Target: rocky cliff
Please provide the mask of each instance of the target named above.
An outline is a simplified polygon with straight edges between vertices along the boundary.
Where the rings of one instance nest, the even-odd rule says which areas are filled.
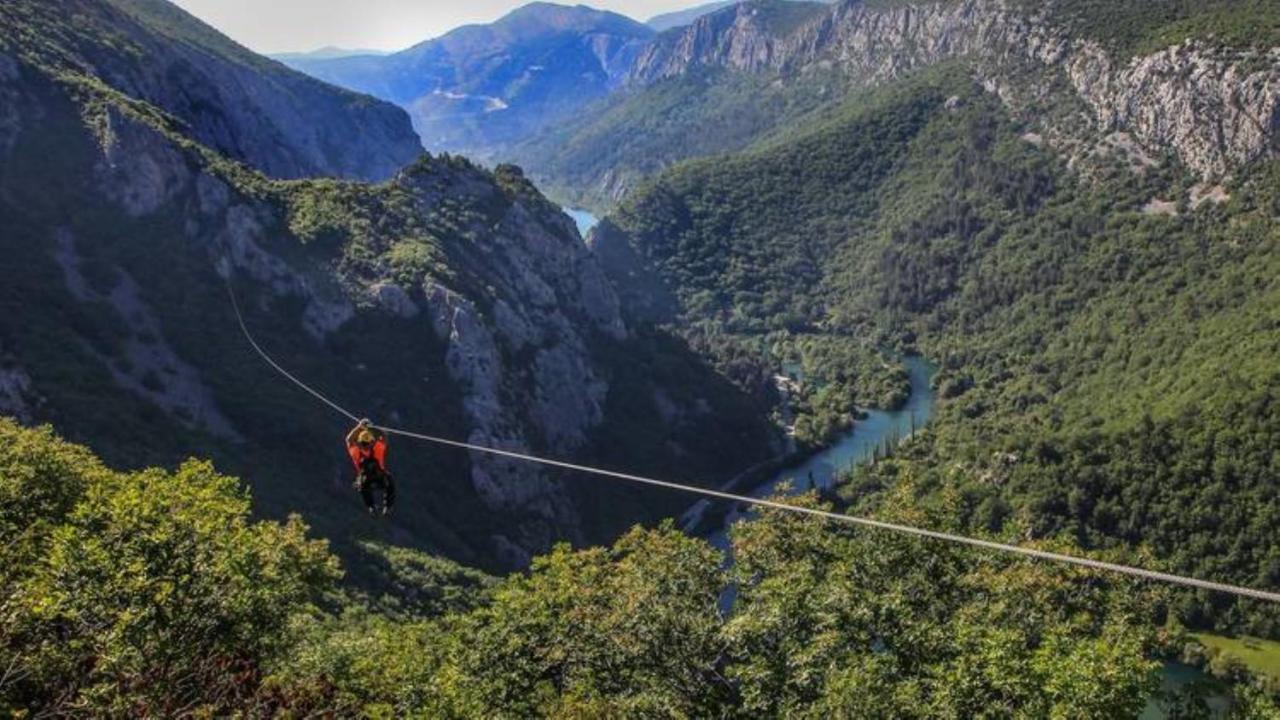
[[[638,58],[628,74],[629,82],[641,85],[688,73],[698,66],[722,67],[742,72],[759,72],[776,69],[796,54],[805,24],[821,22],[825,14],[824,6],[817,3],[786,3],[781,0],[752,0],[735,4],[698,17],[683,30],[665,33],[650,44]]]
[[[421,149],[405,113],[390,104],[330,86],[247,51],[165,0],[72,0],[57,3],[17,0],[0,6],[0,43],[9,53],[92,76],[130,97],[145,101],[180,120],[191,139],[279,178],[322,176],[383,180],[416,157]]]
[[[1096,40],[1071,34],[1047,13],[1030,13],[1026,4],[1010,0],[960,0],[883,6],[858,0],[847,0],[826,13],[814,15],[781,34],[758,21],[775,2],[747,3],[702,18],[679,34],[654,42],[633,68],[631,82],[644,86],[706,66],[749,73],[774,73],[783,81],[834,67],[861,85],[882,84],[927,66],[955,60],[970,63],[977,78],[1028,120],[1042,125],[1045,135],[1076,154],[1121,132],[1149,157],[1170,153],[1207,179],[1221,176],[1240,164],[1276,153],[1280,111],[1280,49],[1264,50],[1222,46],[1209,38],[1194,39],[1145,55],[1124,59]],[[1054,94],[1063,90],[1086,111],[1083,115],[1072,112],[1046,112]]]
[[[25,263],[0,292],[0,411],[34,422],[52,422],[123,465],[171,464],[190,454],[208,455],[252,481],[265,513],[301,512],[340,544],[371,530],[351,520],[357,510],[341,448],[342,421],[283,381],[249,353],[230,311],[224,280],[232,282],[254,332],[279,360],[341,403],[380,421],[484,445],[608,463],[626,454],[678,460],[714,479],[741,461],[709,450],[708,436],[675,423],[653,435],[625,434],[628,417],[656,411],[657,395],[677,397],[676,408],[693,423],[721,401],[708,381],[689,391],[677,381],[638,378],[628,368],[649,358],[620,318],[618,298],[570,220],[511,166],[488,172],[461,158],[424,156],[378,185],[327,179],[275,181],[202,144],[197,128],[93,74],[96,70],[24,53],[0,54],[0,225],[0,251]],[[538,466],[397,443],[393,463],[403,499],[391,537],[493,567],[514,568],[560,539],[586,541],[650,516],[665,500],[645,506],[624,488],[593,487],[590,501],[614,508],[607,522],[583,515],[583,491]],[[724,445],[763,447],[768,437],[763,423],[740,422]],[[688,353],[663,356],[664,366],[700,379],[700,362]]]

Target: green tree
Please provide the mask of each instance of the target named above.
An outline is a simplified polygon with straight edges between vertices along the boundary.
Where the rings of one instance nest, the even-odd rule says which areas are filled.
[[[608,549],[591,549],[575,552],[564,545],[534,563],[531,576],[514,578],[496,594],[493,604],[461,621],[451,659],[457,712],[465,716],[597,716],[706,717],[725,704],[728,688],[715,667],[720,652],[718,599],[723,586],[719,554],[702,540],[689,538],[669,526],[657,531],[633,530]]]
[[[5,544],[3,564],[24,563],[23,575],[4,589],[5,652],[19,670],[0,687],[8,705],[46,712],[118,716],[144,714],[169,715],[198,710],[218,714],[255,702],[264,663],[287,647],[289,618],[311,607],[310,601],[339,577],[338,566],[323,542],[306,539],[306,528],[296,516],[283,524],[249,521],[249,498],[234,479],[217,474],[209,464],[191,461],[172,474],[157,469],[131,474],[106,473],[84,450],[67,448],[45,431],[26,431],[5,424],[0,433],[13,441],[0,443],[0,465],[17,470],[13,477],[31,485],[34,500],[17,488],[18,501],[6,503],[5,516],[22,516],[18,509],[33,502],[51,510],[40,557],[24,556],[23,543]],[[68,495],[80,490],[69,510],[70,497],[49,490],[63,480]]]

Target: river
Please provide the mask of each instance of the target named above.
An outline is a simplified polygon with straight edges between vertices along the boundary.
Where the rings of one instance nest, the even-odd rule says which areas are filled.
[[[910,356],[902,360],[909,374],[911,389],[906,405],[896,411],[867,410],[865,417],[856,421],[854,427],[833,445],[795,466],[784,470],[748,493],[752,497],[762,498],[777,494],[779,487],[786,482],[792,482],[791,492],[802,492],[815,488],[830,488],[839,476],[872,457],[874,450],[888,441],[903,440],[928,423],[934,413],[935,397],[931,382],[936,366],[920,356]],[[734,508],[725,518],[723,525],[706,538],[714,545],[723,550],[728,551],[728,528],[743,517],[743,508]],[[706,500],[693,507],[683,518],[684,527],[693,527],[700,523],[704,512],[711,506]]]
[[[1198,668],[1177,662],[1168,662],[1160,670],[1161,684],[1160,693],[1174,693],[1189,686],[1199,686],[1205,694],[1211,720],[1227,717],[1231,709],[1231,703],[1226,690],[1219,681],[1215,680]],[[1151,698],[1138,720],[1164,720],[1169,717],[1165,709],[1161,707],[1160,698]]]
[[[897,411],[870,410],[864,419],[857,421],[853,429],[835,444],[796,466],[785,470],[749,493],[752,497],[765,497],[775,494],[782,483],[792,482],[792,492],[802,492],[814,487],[831,488],[841,474],[868,460],[885,441],[905,439],[932,420],[936,400],[931,381],[937,367],[922,357],[914,356],[903,359],[910,378],[911,391],[906,405]],[[1178,663],[1166,663],[1160,672],[1162,692],[1174,691],[1195,683],[1213,683],[1212,679],[1196,668]],[[724,524],[707,539],[727,554],[729,547],[727,529],[743,516],[740,508],[726,516]],[[1221,691],[1209,691],[1210,718],[1224,718],[1229,708],[1228,701]],[[1152,698],[1138,720],[1164,720],[1167,716],[1159,703],[1159,698]],[[720,602],[726,613],[732,604],[733,593],[728,591]],[[700,509],[685,519],[700,515]]]
[[[581,235],[585,238],[589,231],[599,223],[598,218],[590,212],[584,210],[565,207],[562,210],[573,219],[576,224]]]
[[[815,487],[829,489],[842,473],[846,473],[871,458],[875,450],[886,442],[905,439],[929,422],[934,412],[935,397],[931,382],[937,367],[920,356],[909,356],[903,361],[909,375],[911,388],[907,402],[902,408],[892,411],[866,410],[866,417],[857,421],[853,429],[835,444],[815,455],[799,466],[785,470],[769,482],[752,492],[753,497],[764,497],[774,494],[781,483],[791,480],[796,491],[804,491]]]

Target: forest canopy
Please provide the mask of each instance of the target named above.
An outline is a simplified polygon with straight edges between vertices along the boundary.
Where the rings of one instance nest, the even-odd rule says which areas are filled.
[[[441,561],[399,561],[403,594],[427,593],[442,600],[390,611],[344,590],[337,561],[296,518],[283,523],[251,519],[241,484],[194,460],[176,470],[118,473],[44,429],[28,430],[2,420],[0,427],[0,544],[3,556],[0,707],[17,714],[303,716],[319,711],[378,717],[762,717],[1133,717],[1157,691],[1156,659],[1170,637],[1156,622],[1166,599],[1163,589],[1079,570],[1031,563],[876,532],[835,528],[803,516],[771,511],[734,529],[734,566],[726,568],[716,548],[667,526],[634,529],[610,547],[575,550],[562,545],[530,569],[494,584],[461,576]],[[881,517],[914,524],[953,525],[953,503],[917,503],[905,487],[883,506]]]

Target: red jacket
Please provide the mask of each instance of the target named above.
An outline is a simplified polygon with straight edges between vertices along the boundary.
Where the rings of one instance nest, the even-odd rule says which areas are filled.
[[[357,471],[361,470],[364,462],[372,456],[381,471],[386,472],[386,457],[387,445],[385,437],[377,438],[372,446],[367,450],[363,448],[357,443],[349,443],[348,448],[348,453]]]

